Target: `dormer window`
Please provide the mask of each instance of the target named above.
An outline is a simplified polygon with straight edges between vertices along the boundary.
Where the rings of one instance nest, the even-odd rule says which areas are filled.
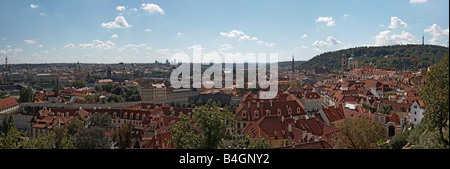
[[[116,117],[117,113],[115,111],[113,114],[114,119]]]
[[[140,115],[141,114],[137,114],[136,117],[136,119],[139,119]]]
[[[281,114],[281,109],[279,107],[277,110],[277,115],[280,116]]]
[[[297,113],[300,114],[301,112],[301,111],[300,107],[297,107]]]
[[[246,111],[243,111],[242,115],[245,119],[246,117]]]
[[[271,112],[268,108],[266,111],[266,116],[268,116],[272,113]]]
[[[292,108],[289,108],[288,110],[288,114],[291,115],[292,113]]]
[[[258,119],[259,117],[259,111],[257,109],[254,113],[255,118]]]
[[[132,112],[130,115],[130,119],[132,119],[134,115]]]
[[[127,118],[128,113],[126,112],[123,117],[123,118]]]

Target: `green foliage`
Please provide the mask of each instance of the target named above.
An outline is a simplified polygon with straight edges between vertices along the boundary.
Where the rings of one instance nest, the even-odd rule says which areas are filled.
[[[339,129],[339,135],[336,143],[334,148],[339,149],[374,149],[378,148],[379,142],[384,140],[386,137],[386,133],[383,125],[379,123],[375,122],[370,119],[366,117],[363,117],[359,119],[346,119],[336,124]]]
[[[377,108],[377,112],[385,114],[390,114],[390,112],[392,109],[390,105],[384,104],[383,103]]]
[[[429,131],[437,134],[443,144],[448,148],[449,144],[449,139],[448,134],[445,134],[444,131],[448,132],[449,128],[449,76],[449,54],[446,54],[445,56],[439,64],[431,68],[431,69],[426,75],[427,79],[424,86],[420,88],[419,94],[421,99],[425,102],[425,108],[424,117],[422,122]],[[443,136],[446,135],[446,137]]]
[[[219,107],[215,106],[213,107],[209,107],[201,106],[192,116],[185,114],[182,115],[178,124],[174,125],[171,125],[169,130],[173,134],[170,143],[174,144],[177,148],[182,149],[217,149],[221,147],[222,140],[230,140],[232,137],[232,133],[227,129],[231,129],[234,125],[234,117],[232,112],[224,110],[222,112]]]
[[[5,135],[5,133],[1,133],[0,136],[0,149],[18,149],[22,147],[22,143],[21,142],[23,136],[24,138],[25,134],[17,130],[16,128],[12,127],[11,127]]]
[[[332,71],[340,70],[343,56],[344,54],[348,59],[353,53],[359,62],[359,65],[368,65],[371,61],[377,69],[394,70],[419,70],[438,63],[443,57],[449,51],[447,47],[431,45],[395,45],[393,46],[369,47],[360,47],[330,52],[323,53],[298,66],[297,69],[304,70],[312,70],[313,68],[325,66]],[[386,59],[385,56],[389,56]]]
[[[261,137],[256,139],[252,139],[247,135],[235,135],[235,138],[232,143],[231,149],[270,149],[271,147],[269,143],[266,139]]]
[[[87,84],[85,80],[81,79],[74,81],[72,84],[73,87],[78,88],[82,88],[87,86]]]
[[[105,130],[104,128],[96,127],[91,127],[76,134],[76,138],[74,142],[75,147],[78,149],[106,149],[110,148],[109,141],[109,137],[105,135]]]
[[[402,149],[408,142],[408,138],[410,133],[411,132],[407,130],[407,131],[400,133],[392,137],[391,140],[390,145],[392,149]]]
[[[20,98],[19,99],[20,102],[33,102],[34,100],[34,93],[31,87],[25,87],[27,88],[22,88],[19,93]]]
[[[119,147],[119,149],[126,149],[131,147],[132,141],[131,139],[132,135],[132,129],[133,127],[131,123],[126,123],[128,124],[123,124],[121,128],[118,131],[114,132],[113,136],[113,140],[118,143]]]
[[[112,117],[108,114],[98,113],[96,113],[92,115],[89,120],[90,124],[89,123],[89,128],[96,127],[98,127],[106,129],[110,129],[114,128],[114,127],[111,121],[112,121]]]
[[[12,116],[8,114],[7,113],[4,117],[2,122],[0,126],[0,134],[4,133],[5,134],[9,132],[9,130],[15,126],[15,124],[14,120]]]

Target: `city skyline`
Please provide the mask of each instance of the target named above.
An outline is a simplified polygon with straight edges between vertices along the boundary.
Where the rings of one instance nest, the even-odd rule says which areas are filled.
[[[222,53],[228,52],[279,53],[279,61],[290,61],[295,54],[295,60],[308,60],[324,52],[332,51],[362,46],[378,46],[402,44],[421,44],[423,36],[426,44],[448,46],[449,30],[448,1],[426,0],[376,1],[334,1],[326,0],[318,2],[290,1],[154,1],[143,0],[133,1],[61,1],[51,2],[36,0],[14,1],[6,0],[0,2],[0,47],[1,63],[4,64],[4,55],[8,53],[8,63],[14,64],[29,63],[71,63],[75,62],[86,63],[152,63],[156,60],[163,62],[178,51],[192,55],[192,46],[198,44],[204,48],[203,53],[215,52]]]

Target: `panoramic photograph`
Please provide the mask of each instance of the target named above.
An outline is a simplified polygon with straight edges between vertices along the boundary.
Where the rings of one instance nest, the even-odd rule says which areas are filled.
[[[297,154],[307,149],[357,149],[412,151],[404,149],[449,149],[449,1],[443,0],[321,0],[313,1],[291,0],[96,0],[0,0],[0,149],[14,149],[18,151],[25,149],[109,149],[113,151],[153,152],[146,149],[163,149],[173,154],[169,161],[178,164],[201,164],[205,166],[242,163],[275,164],[282,153],[294,150]],[[244,149],[257,149],[258,154],[249,150],[244,154],[238,154]],[[222,149],[216,152],[191,150],[200,150]]]

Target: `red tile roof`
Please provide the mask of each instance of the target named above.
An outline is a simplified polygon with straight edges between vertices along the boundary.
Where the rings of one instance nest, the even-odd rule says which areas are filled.
[[[1,99],[0,100],[0,110],[10,107],[15,106],[19,104],[18,100],[13,97],[7,97],[9,98]]]

